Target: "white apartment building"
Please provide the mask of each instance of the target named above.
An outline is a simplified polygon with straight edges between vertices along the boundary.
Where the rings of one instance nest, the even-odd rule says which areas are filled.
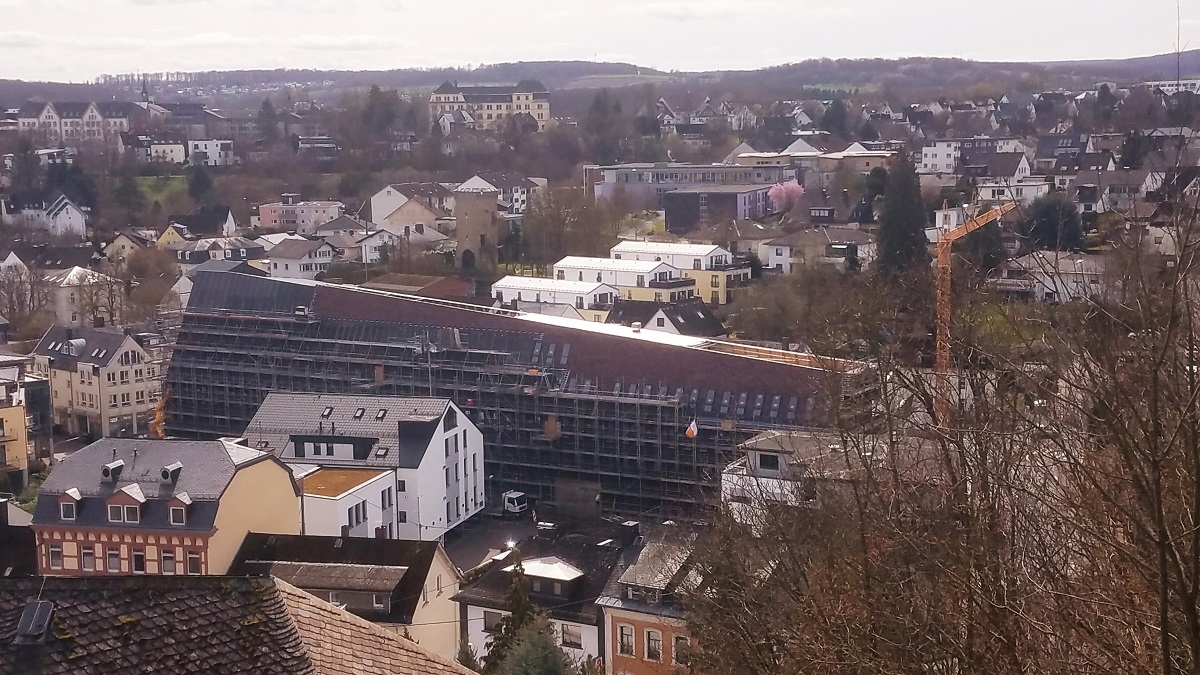
[[[670,302],[696,297],[696,281],[683,276],[675,266],[662,261],[568,256],[554,265],[553,272],[555,280],[566,282],[595,282],[604,283],[617,289],[619,296],[627,300]]]
[[[982,201],[989,201],[1001,203],[1016,201],[1028,207],[1035,200],[1048,194],[1053,186],[1041,177],[1029,177],[1013,180],[1009,178],[983,177],[976,180],[976,187],[978,198]]]
[[[492,284],[492,297],[501,303],[528,302],[569,305],[578,309],[608,309],[620,293],[613,285],[594,281],[582,281],[514,276],[509,275]]]
[[[918,168],[919,173],[934,174],[940,173],[947,174],[954,174],[957,170],[961,149],[961,141],[956,139],[927,141],[922,150],[921,158]]]
[[[188,140],[188,160],[190,164],[214,167],[231,165],[235,163],[232,140],[213,139]]]
[[[299,234],[306,235],[315,231],[317,227],[342,216],[345,211],[345,205],[339,201],[301,201],[298,194],[289,193],[282,195],[282,201],[264,204],[258,206],[258,221],[251,221],[253,226],[272,231],[294,231]]]
[[[707,270],[720,268],[729,265],[733,256],[728,250],[716,245],[704,244],[671,243],[627,240],[615,245],[610,251],[611,258],[619,260],[659,261],[667,263],[681,272],[688,270]]]
[[[338,534],[429,541],[438,539],[485,507],[483,441],[481,432],[463,411],[448,399],[408,397],[333,395],[274,392],[269,393],[243,435],[249,447],[274,453],[305,479],[305,514],[312,508],[315,520],[307,534]]]

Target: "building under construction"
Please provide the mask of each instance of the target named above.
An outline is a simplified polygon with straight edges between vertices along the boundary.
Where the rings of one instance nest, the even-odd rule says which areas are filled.
[[[521,490],[559,508],[585,513],[684,515],[718,498],[721,469],[737,456],[737,445],[760,430],[828,425],[837,412],[865,412],[875,398],[875,374],[863,364],[712,340],[388,293],[345,286],[257,277],[229,272],[198,273],[168,372],[168,433],[186,438],[254,434],[247,426],[268,391],[436,396],[454,399],[483,430],[488,491]]]

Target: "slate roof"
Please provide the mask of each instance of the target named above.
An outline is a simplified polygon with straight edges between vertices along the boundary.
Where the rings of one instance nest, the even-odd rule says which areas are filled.
[[[61,525],[57,498],[74,488],[80,494],[74,527],[127,527],[133,529],[170,529],[208,531],[213,528],[219,499],[238,469],[263,461],[275,461],[272,455],[222,441],[145,440],[108,438],[85,447],[58,463],[41,487],[34,525]],[[132,490],[143,496],[139,523],[126,525],[108,522],[105,501],[116,492]],[[190,500],[185,526],[171,526],[169,520],[169,502],[184,492]],[[116,483],[102,477],[102,467],[115,460],[123,460],[125,465]],[[161,469],[178,461],[182,466],[175,484],[161,479]]]
[[[539,188],[538,184],[526,177],[517,174],[491,171],[477,173],[476,176],[499,190],[513,189],[518,188],[533,189]]]
[[[19,245],[13,247],[13,251],[28,267],[46,270],[65,270],[74,267],[82,267],[89,268],[95,265],[103,256],[91,246],[58,246],[36,245]]]
[[[315,232],[328,231],[347,230],[346,229],[365,232],[372,229],[371,224],[356,217],[343,214],[337,218],[320,225],[315,228]]]
[[[810,229],[801,230],[767,242],[771,246],[784,246],[795,247],[809,245],[840,244],[849,244],[864,245],[872,243],[875,239],[869,234],[857,229],[833,227],[821,227]]]
[[[1042,160],[1053,159],[1064,152],[1073,153],[1082,153],[1086,148],[1090,139],[1089,134],[1049,134],[1039,137],[1034,159]]]
[[[450,405],[449,399],[421,397],[367,396],[270,392],[266,397],[243,434],[251,446],[280,456],[292,435],[373,439],[376,444],[391,447],[391,451],[381,459],[372,454],[367,465],[414,469],[419,466],[431,441]],[[363,466],[362,461],[346,460],[340,464]],[[340,463],[333,458],[323,458],[322,465]],[[459,413],[459,425],[466,423],[466,415]],[[380,410],[387,411],[382,419],[376,419]],[[354,418],[359,408],[364,411],[358,420]],[[327,408],[332,408],[328,416],[321,416]]]
[[[55,325],[49,328],[32,351],[32,355],[53,358],[55,369],[76,370],[79,363],[102,367],[106,367],[118,356],[127,337],[121,329],[113,328],[91,328],[85,327],[71,328]]]
[[[379,592],[393,592],[392,612],[361,610],[364,618],[406,624],[412,621],[439,545],[437,541],[417,541],[353,537],[339,537],[248,533],[229,567],[232,573],[242,575],[274,574],[286,578],[283,573],[297,568],[287,564],[304,563],[330,565],[348,565],[379,569],[377,578],[395,578],[395,583]],[[289,583],[316,590],[358,590],[352,586],[379,583],[370,579],[357,580],[354,576],[321,576],[318,568],[311,568],[305,577]],[[397,575],[397,568],[405,571]]]
[[[1106,151],[1097,153],[1065,154],[1059,156],[1052,171],[1056,175],[1072,175],[1084,170],[1090,170],[1094,171],[1107,170],[1111,163],[1115,166],[1112,153]]]
[[[631,326],[636,322],[649,329],[654,329],[650,325],[651,320],[660,309],[665,316],[666,320],[671,322],[680,334],[698,337],[724,337],[727,331],[721,321],[701,298],[697,297],[672,303],[659,303],[651,301],[637,301],[618,298],[609,314],[606,322]]]
[[[223,236],[223,226],[228,221],[231,211],[229,207],[218,205],[205,205],[187,215],[170,215],[167,222],[185,226],[189,232],[198,237],[216,237]]]
[[[1026,159],[1024,153],[1016,152],[1009,153],[977,153],[963,160],[963,165],[966,170],[976,169],[976,175],[995,177],[1016,177],[1017,170]]]
[[[675,526],[660,526],[644,532],[644,542],[623,550],[617,565],[596,601],[599,606],[684,619],[684,613],[675,594],[683,585],[696,580],[690,568],[690,558],[696,546],[696,533]],[[652,604],[645,599],[631,598],[625,590],[629,587],[659,592],[663,594],[659,601]]]
[[[546,595],[530,592],[530,599],[536,606],[547,611],[555,619],[593,625],[597,624],[599,611],[594,602],[604,588],[621,552],[613,545],[599,546],[600,537],[590,537],[579,534],[569,534],[555,540],[536,537],[521,542],[519,549],[523,561],[527,562],[542,558],[555,558],[583,572],[582,580],[568,585],[563,596]],[[453,599],[460,603],[502,610],[506,608],[505,596],[511,584],[511,573],[504,571],[512,564],[506,559],[491,563],[489,569],[478,579],[461,590]]]
[[[270,578],[126,576],[0,580],[0,672],[50,675],[82,673],[155,673],[159,675],[180,675],[198,672],[315,675],[354,673],[365,675],[471,673],[467,669],[438,657],[399,635],[349,614],[282,581]],[[53,602],[54,610],[44,644],[13,645],[17,623],[26,605],[37,599]]]
[[[99,101],[96,105],[101,114],[105,118],[126,118],[135,116],[139,109],[136,103],[123,101]]]

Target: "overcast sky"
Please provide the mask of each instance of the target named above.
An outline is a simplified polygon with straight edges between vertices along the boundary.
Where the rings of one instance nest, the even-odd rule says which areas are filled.
[[[1009,0],[999,3],[970,0],[587,0],[237,0],[0,0],[0,78],[83,81],[104,73],[215,70],[263,68],[381,69],[556,59],[624,61],[666,70],[748,69],[821,57],[949,56],[981,60],[1067,60],[1140,56],[1174,51],[1176,40],[1175,0]],[[1200,48],[1200,0],[1183,0],[1183,48]]]

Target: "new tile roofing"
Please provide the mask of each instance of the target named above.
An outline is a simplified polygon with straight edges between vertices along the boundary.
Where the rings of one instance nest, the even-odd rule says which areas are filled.
[[[277,561],[245,561],[240,568],[240,573],[251,576],[274,576],[302,589],[313,590],[340,590],[391,594],[406,573],[407,567],[342,563]]]
[[[278,392],[268,394],[243,434],[251,446],[278,455],[282,453],[292,435],[307,436],[329,436],[374,439],[381,445],[396,446],[380,459],[372,453],[370,466],[413,468],[418,466],[449,405],[447,398],[332,395]],[[328,464],[335,460],[327,458],[321,463]],[[327,407],[331,409],[328,415],[323,415]],[[466,417],[459,415],[460,425]],[[387,411],[380,417],[380,410]]]
[[[464,667],[441,658],[395,633],[348,613],[275,578],[108,576],[88,578],[0,579],[0,673],[75,674],[153,673],[160,675],[203,673],[235,673],[321,675],[470,674]],[[38,598],[53,603],[53,612],[44,643],[13,645],[18,621],[26,605]]]

